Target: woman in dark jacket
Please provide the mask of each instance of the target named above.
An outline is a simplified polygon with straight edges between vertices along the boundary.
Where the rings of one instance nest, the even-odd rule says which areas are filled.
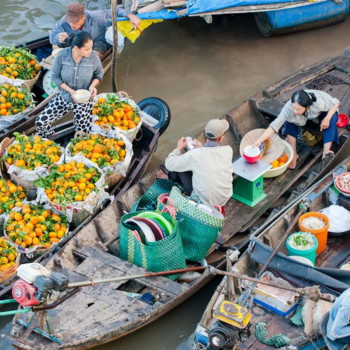
[[[50,136],[54,133],[51,128],[52,123],[61,118],[69,111],[73,109],[74,117],[74,122],[76,131],[80,131],[89,132],[91,128],[92,118],[93,99],[97,93],[96,85],[102,80],[104,74],[100,59],[96,53],[92,51],[93,41],[89,33],[83,31],[76,34],[72,42],[71,47],[61,50],[57,55],[54,61],[52,69],[52,82],[58,86],[58,92],[45,109],[36,119],[36,128],[39,135],[46,138]],[[90,90],[92,99],[85,103],[78,103],[75,97],[75,92],[80,89]]]

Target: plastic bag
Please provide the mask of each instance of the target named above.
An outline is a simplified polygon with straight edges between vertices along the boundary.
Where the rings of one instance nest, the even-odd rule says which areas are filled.
[[[119,137],[124,134],[131,143],[135,138],[142,125],[142,120],[143,122],[142,115],[140,109],[136,103],[131,99],[122,96],[122,95],[118,94],[119,100],[120,102],[124,102],[128,104],[133,107],[135,112],[139,115],[140,121],[138,125],[134,128],[130,130],[123,130],[117,127],[112,128],[108,129],[109,125],[104,128],[102,128],[98,125],[94,123],[98,119],[98,115],[93,115],[92,121],[93,121],[91,129],[93,133],[104,135],[110,135],[108,136],[114,135],[114,137]],[[117,94],[109,93],[103,93],[96,96],[94,100],[94,104],[98,102],[99,98],[104,98],[106,99],[108,95],[112,96]]]
[[[13,246],[18,249],[18,251],[22,254],[27,254],[25,255],[29,258],[33,258],[34,257],[34,253],[38,250],[48,250],[49,248],[45,246],[35,246],[32,248],[23,248],[22,246],[18,245],[11,240],[7,235],[7,231],[5,229],[4,231],[4,235],[8,240],[9,244]],[[1,215],[1,217],[4,221],[4,226],[10,217],[10,213],[6,213]],[[48,210],[50,209],[57,213],[63,215],[53,208],[53,207],[46,203],[46,204],[42,205],[43,208]],[[23,201],[23,205],[27,205],[31,204],[36,206],[41,205],[36,201]],[[66,231],[61,239],[56,243],[52,243],[52,245],[59,244],[63,238],[64,239],[68,234],[69,230],[69,225],[67,225],[67,227]],[[11,210],[13,211],[20,212],[22,209],[22,207],[15,207]]]
[[[109,195],[105,190],[105,175],[101,172],[101,177],[95,184],[95,185],[99,191],[97,193],[93,191],[90,193],[85,201],[75,202],[70,203],[64,206],[64,205],[55,203],[50,200],[47,195],[44,188],[39,187],[37,190],[37,202],[42,203],[48,203],[61,214],[65,215],[70,223],[73,219],[73,215],[77,213],[82,211],[86,211],[92,214],[95,208],[103,203],[107,199],[113,201],[114,197]],[[84,157],[80,153],[80,156],[76,158],[74,156],[71,160],[82,162],[86,166],[89,168],[94,167],[98,169],[97,165]]]
[[[23,111],[19,113],[12,115],[5,116],[1,116],[0,121],[0,130],[2,130],[23,118],[23,116],[27,114],[32,110],[33,110],[35,106],[35,102],[33,96],[36,96],[33,94],[31,94],[31,102],[29,106]],[[23,81],[19,79],[22,83],[18,85],[14,83],[14,80],[12,79],[7,78],[1,75],[0,76],[0,85],[7,83],[13,86],[26,87],[28,88],[24,82],[25,81]],[[2,81],[1,77],[2,78],[6,78],[10,81]]]
[[[105,34],[105,38],[108,44],[109,44],[112,46],[114,45],[113,30],[113,26],[109,26]],[[117,51],[119,55],[122,51],[124,47],[125,40],[122,34],[118,30],[118,49]]]
[[[112,166],[108,166],[101,168],[96,164],[79,152],[79,153],[72,157],[69,149],[71,143],[68,144],[65,150],[65,159],[68,164],[71,161],[79,162],[83,162],[90,165],[95,167],[106,177],[112,173],[116,176],[120,176],[125,177],[128,169],[130,165],[133,154],[132,144],[125,135],[121,135],[120,134],[118,138],[115,134],[112,136],[101,135],[106,137],[113,138],[122,139],[125,143],[125,147],[126,155],[123,162],[118,162]],[[97,133],[90,133],[93,134],[101,134]]]
[[[21,169],[13,164],[12,163],[7,170],[8,174],[21,180],[30,181],[28,182],[33,182],[37,180],[41,177],[45,177],[49,175],[47,166],[41,166],[37,167],[33,170],[23,169]],[[59,165],[63,163],[64,159],[64,148],[60,147],[61,151],[61,155],[59,161],[55,164]],[[7,148],[19,142],[15,141],[9,146],[4,150],[4,156],[8,155],[7,154]],[[49,139],[44,138],[42,140],[46,141]]]

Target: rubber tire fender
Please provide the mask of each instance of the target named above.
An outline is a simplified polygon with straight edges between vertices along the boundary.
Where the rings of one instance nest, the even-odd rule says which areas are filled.
[[[163,134],[169,125],[171,120],[171,112],[169,107],[167,103],[161,99],[156,97],[150,97],[139,101],[138,105],[140,109],[154,118],[158,120],[158,122],[153,128],[159,131],[159,135]]]

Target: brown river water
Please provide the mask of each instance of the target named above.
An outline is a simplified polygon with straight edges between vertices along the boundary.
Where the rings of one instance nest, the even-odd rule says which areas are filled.
[[[172,114],[171,124],[160,140],[157,151],[150,165],[155,165],[166,157],[175,146],[178,139],[183,136],[193,136],[203,129],[209,119],[218,118],[259,90],[303,67],[342,53],[349,44],[350,21],[337,25],[309,31],[267,38],[261,36],[255,24],[253,17],[249,15],[217,16],[210,25],[200,18],[194,18],[169,21],[153,25],[145,31],[146,35],[141,37],[132,45],[127,42],[118,64],[118,90],[125,90],[137,101],[150,96],[160,97],[169,104]],[[167,350],[189,348],[184,342],[194,330],[209,299],[220,279],[216,278],[206,287],[183,304],[152,324],[124,338],[98,348],[102,350],[122,349]],[[17,44],[46,35],[55,22],[64,14],[68,0],[1,0],[0,23],[0,43],[4,45]],[[94,10],[108,7],[107,1],[97,0],[93,1],[82,1],[87,7]],[[11,318],[4,317],[0,319],[0,333],[9,331]],[[99,87],[99,92],[111,92],[110,73]],[[12,349],[5,340],[0,339],[0,350]]]

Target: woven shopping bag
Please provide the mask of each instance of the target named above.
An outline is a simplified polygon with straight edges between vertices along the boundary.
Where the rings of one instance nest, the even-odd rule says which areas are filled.
[[[134,204],[130,211],[130,213],[143,210],[155,210],[157,206],[157,199],[161,194],[165,193],[169,193],[172,188],[175,184],[173,181],[166,179],[157,179],[149,188],[146,193],[139,198]]]
[[[157,212],[174,225],[173,231],[170,235],[163,239],[155,242],[148,242],[144,245],[145,238],[142,232],[139,232],[142,242],[138,241],[133,232],[133,227],[124,221],[138,214],[146,212],[145,210],[132,213],[128,213],[121,218],[119,234],[120,238],[119,242],[120,246],[120,255],[121,259],[125,260],[149,271],[154,272],[166,271],[186,268],[186,262],[179,229],[179,225],[176,219],[167,213]],[[171,275],[167,277],[173,280],[177,278],[180,275]]]
[[[158,199],[158,210],[162,209],[165,203],[163,199],[165,199],[176,209],[176,217],[179,222],[180,231],[186,260],[198,262],[205,258],[210,248],[215,241],[222,228],[224,222],[224,218],[218,218],[208,214],[199,209],[189,201],[191,197],[186,198],[182,196],[180,189],[175,186],[171,189],[168,200],[165,194],[161,195]],[[196,201],[200,202],[199,196]]]

